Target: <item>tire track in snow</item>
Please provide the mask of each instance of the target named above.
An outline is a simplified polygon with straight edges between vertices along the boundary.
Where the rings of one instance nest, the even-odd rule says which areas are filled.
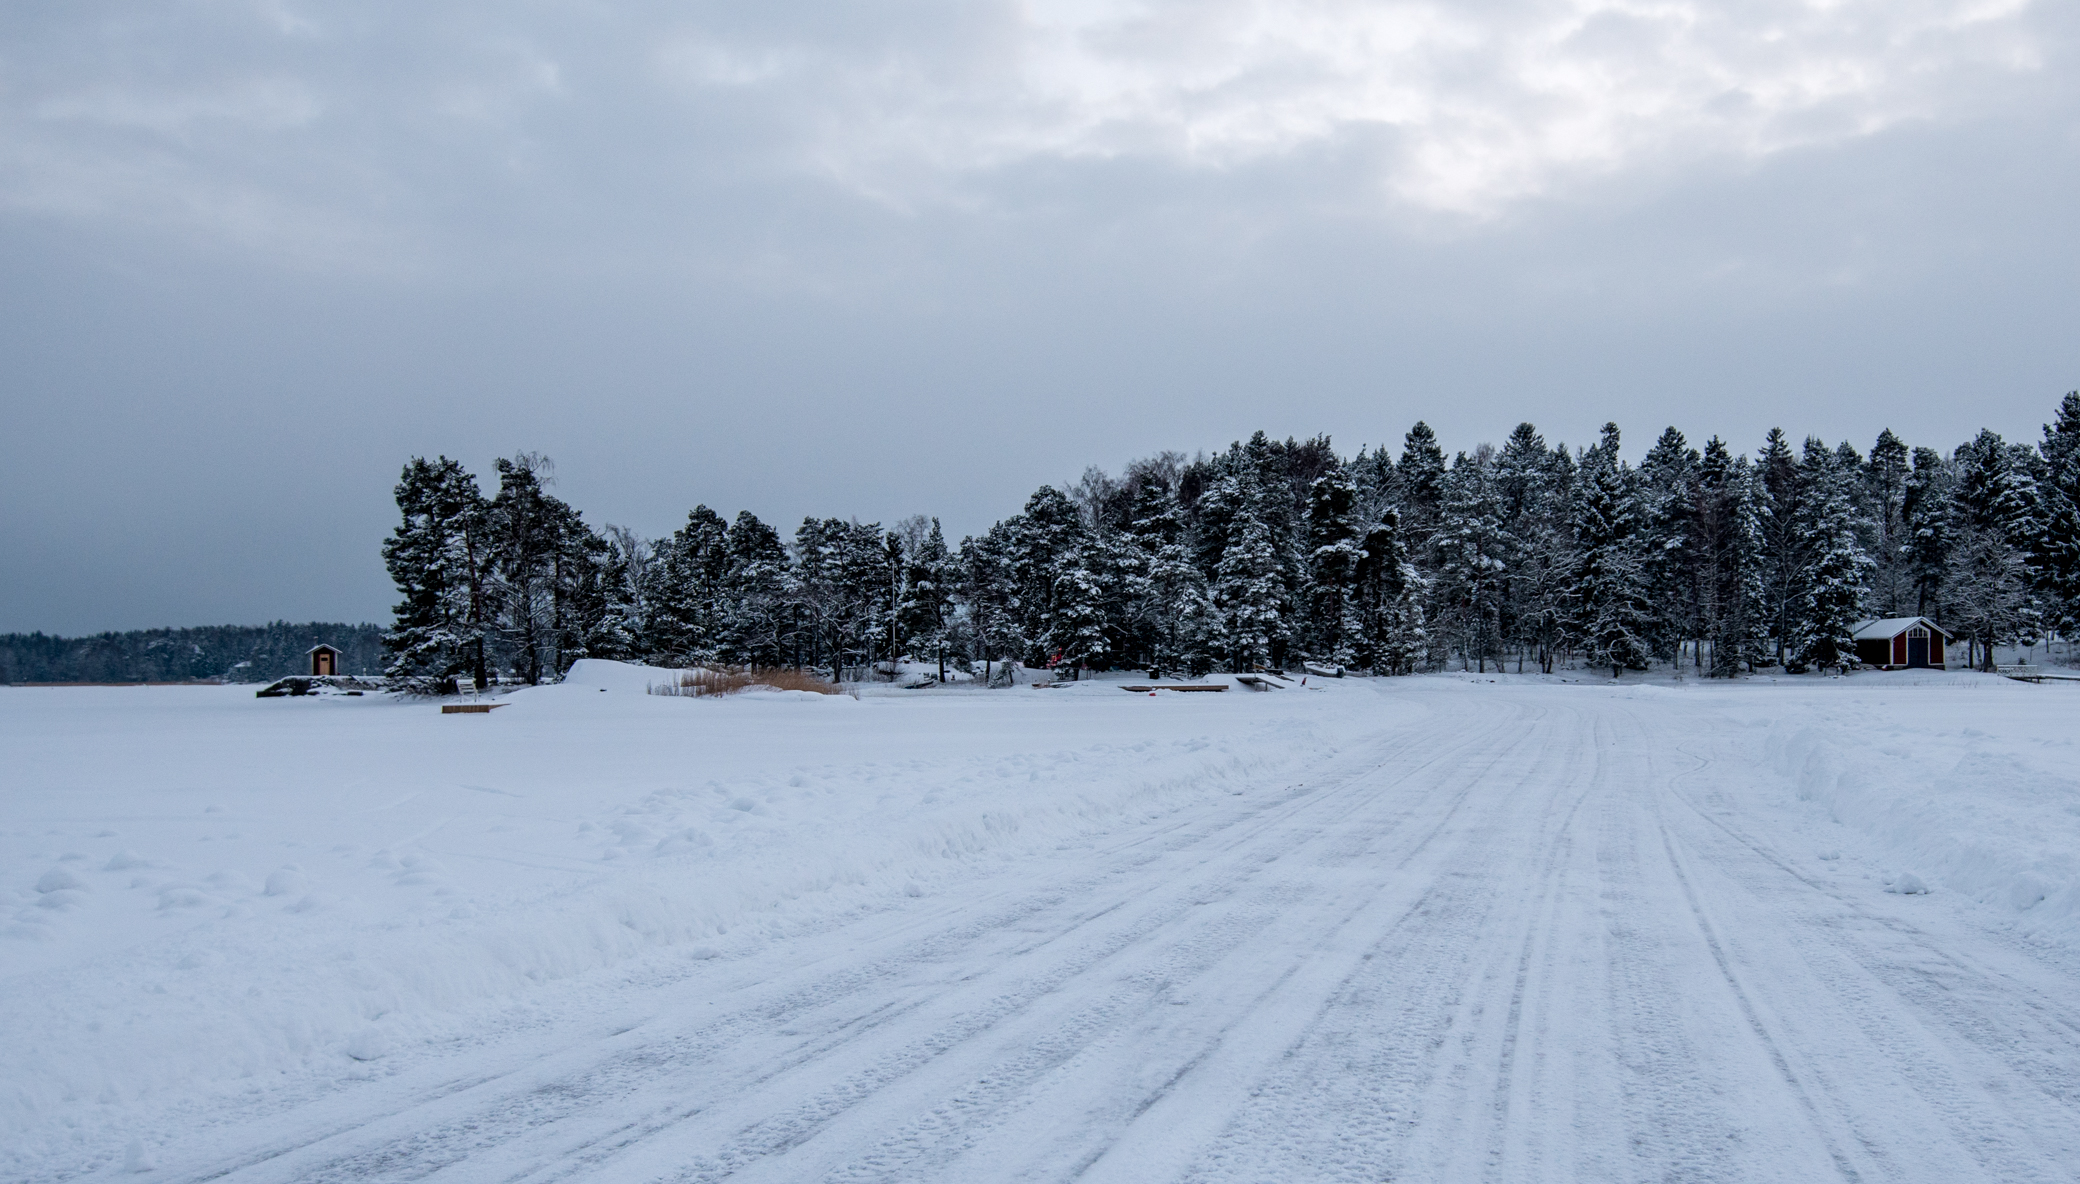
[[[1568,783],[1585,747],[1577,727],[1540,720],[1541,743],[1532,760],[1516,762],[1496,785],[1492,768],[1483,772],[1485,817],[1461,848],[1461,862],[1439,871],[1410,915],[1375,936],[1370,947],[1262,1078],[1250,1085],[1248,1104],[1198,1153],[1185,1178],[1193,1180],[1257,1180],[1290,1176],[1312,1180],[1379,1180],[1418,1172],[1405,1145],[1418,1129],[1426,1101],[1438,1094],[1439,1063],[1466,1011],[1474,961],[1491,940],[1495,910],[1507,897],[1497,860],[1522,856],[1513,839],[1524,827],[1523,797],[1539,792],[1546,773]],[[1548,793],[1533,830],[1548,834],[1562,796]],[[1477,1090],[1460,1094],[1467,1102],[1481,1095]],[[1565,745],[1552,760],[1555,741]]]
[[[1712,765],[1710,758],[1682,748],[1700,767],[1671,780],[1672,796],[1703,824],[1702,840],[1724,848],[1713,864],[1756,899],[1784,898],[1780,911],[1795,914],[1779,933],[1797,963],[1823,988],[1826,1010],[1844,1013],[1833,1027],[1799,1014],[1805,1035],[1796,1045],[1807,1060],[1829,1055],[1814,1071],[1836,1095],[1854,1085],[1868,1096],[1874,1079],[1893,1078],[1888,1094],[1912,1097],[1924,1110],[1894,1105],[1889,1110],[1926,1114],[1948,1135],[1941,1145],[1930,1146],[1931,1133],[1902,1118],[1893,1119],[1885,1140],[1902,1145],[1891,1162],[1909,1162],[1925,1178],[1960,1179],[1974,1167],[1991,1180],[2073,1179],[2072,1172],[2051,1165],[2080,1163],[2080,1116],[2074,1109],[2080,1054],[2071,1023],[2044,1014],[2054,1006],[2042,991],[2009,975],[1985,970],[1938,944],[1932,936],[1896,918],[1881,917],[1837,886],[1806,875],[1773,850],[1675,786]],[[1704,795],[1717,806],[1731,806],[1715,789]],[[1997,1092],[1999,1104],[1988,1107],[1988,1092]],[[1930,961],[1948,973],[1931,973]]]
[[[1493,1180],[1502,1176],[1507,1154],[1511,1095],[1516,1091],[1516,1053],[1534,951],[1543,937],[1546,950],[1553,950],[1553,931],[1560,927],[1552,923],[1558,910],[1556,884],[1563,856],[1572,854],[1571,828],[1575,817],[1588,797],[1602,787],[1601,759],[1587,784],[1573,800],[1552,837],[1539,878],[1538,895],[1532,909],[1534,923],[1527,926],[1511,992],[1497,1067],[1492,1106],[1494,1112],[1483,1178]],[[1600,743],[1595,748],[1600,759],[1607,747]],[[1549,810],[1557,807],[1558,793],[1549,804]],[[1542,919],[1549,923],[1543,928],[1535,922]],[[1550,982],[1550,975],[1542,977],[1542,982]]]
[[[1776,1071],[1791,1090],[1842,1178],[1855,1183],[1865,1178],[1862,1171],[1853,1164],[1826,1121],[1807,1084],[1793,1068],[1781,1042],[1766,1026],[1729,960],[1715,928],[1707,918],[1681,858],[1677,854],[1665,822],[1660,819],[1657,806],[1656,819],[1661,844],[1697,928],[1746,1023]],[[1876,1159],[1881,1179],[1897,1176],[1882,1150],[1866,1139],[1859,1139],[1867,1153]]]
[[[703,1028],[654,1045],[648,1043],[561,1077],[555,1065],[459,1084],[343,1130],[336,1128],[190,1179],[214,1179],[242,1175],[278,1163],[294,1179],[365,1179],[371,1172],[408,1179],[448,1167],[502,1141],[499,1131],[530,1133],[637,1091],[636,1082],[716,1060],[751,1031],[771,1029],[848,995],[870,990],[927,960],[956,958],[973,942],[999,937],[1103,882],[1197,847],[1212,847],[1200,867],[1228,858],[1302,811],[1313,809],[1333,791],[1398,762],[1338,761],[1362,766],[1332,778],[1330,785],[1230,816],[1208,831],[1205,818],[1187,818],[1163,829],[1174,832],[1200,827],[1147,851],[1154,837],[1143,831],[1113,844],[1100,858],[1130,857],[1130,863],[1073,879],[1052,893],[1020,892],[1012,907],[983,916],[963,911],[960,924],[898,948],[887,957],[825,973]],[[904,1002],[887,1002],[835,1026],[838,1040],[805,1044],[766,1063],[758,1074],[730,1082],[729,1094],[756,1090],[876,1030],[906,1019],[929,1001],[920,994]],[[615,1123],[567,1150],[564,1167],[602,1160],[706,1109],[666,1108],[650,1117]],[[1047,951],[1132,903],[1126,899],[1051,922],[1046,934],[1007,953],[1017,958]],[[514,1078],[532,1077],[542,1068],[553,1078],[517,1096],[494,1099],[486,1110],[453,1105],[460,1096],[511,1084]],[[1442,751],[1432,750],[1427,764],[1487,745],[1507,729],[1506,720],[1458,739]],[[1131,945],[1165,917],[1153,917],[1096,952],[1098,959]],[[325,1157],[323,1144],[359,1142],[373,1134],[379,1145]],[[428,1109],[462,1111],[453,1118],[424,1125]],[[386,1138],[380,1128],[410,1127]],[[1362,798],[1345,811],[1362,808]]]
[[[1363,832],[1355,839],[1344,833],[1349,819],[1360,811],[1379,802],[1381,795],[1376,792],[1356,794],[1333,816],[1310,820],[1308,832],[1301,841],[1284,843],[1256,861],[1255,865],[1245,870],[1249,876],[1274,864],[1294,861],[1312,847],[1323,842],[1364,843]],[[1406,781],[1411,774],[1485,747],[1506,734],[1507,724],[1498,724],[1494,730],[1468,743],[1455,740],[1443,751],[1432,751],[1399,779]],[[899,1162],[906,1165],[905,1171],[921,1170],[919,1162],[932,1157],[916,1146],[913,1136],[899,1134],[896,1140],[914,1144],[900,1154],[885,1145],[874,1153],[882,1162]],[[1477,772],[1467,779],[1465,787],[1418,843],[1423,845],[1447,824],[1456,805],[1480,780]],[[1204,960],[1185,966],[1173,965],[1154,977],[1166,982],[1195,975],[1204,971]],[[727,1178],[733,1174],[733,1169],[682,1173],[673,1179],[700,1180]],[[1390,820],[1381,834],[1396,834],[1413,813],[1403,808]],[[1344,779],[1343,788],[1364,788],[1356,783],[1376,779],[1375,770],[1356,773]],[[980,1124],[978,1114],[969,1113],[969,1124],[961,1128],[961,1142],[974,1138]],[[1160,1005],[1145,997],[1140,1008],[1122,1015],[1121,1022],[1144,1015]],[[790,1150],[806,1141],[806,1137],[781,1146],[767,1147],[758,1158],[767,1158]],[[797,1178],[805,1174],[818,1174],[794,1166],[775,1167],[771,1170],[784,1178]],[[1132,1106],[1129,1118],[1144,1112],[1165,1092],[1159,1089],[1155,1099],[1144,1099]],[[1160,919],[1164,926],[1189,913],[1189,907],[1169,911]],[[1002,1064],[990,1063],[988,1071],[993,1078],[1005,1072]],[[1205,896],[1204,888],[1194,887],[1184,894],[1188,899]],[[1500,760],[1519,740],[1504,745],[1491,760]],[[1130,950],[1147,939],[1138,935],[1136,941],[1122,944],[1122,950]],[[1230,843],[1230,850],[1243,855],[1244,841]],[[1222,953],[1240,943],[1229,941],[1220,943]],[[1294,917],[1266,917],[1266,924],[1275,919],[1292,923]],[[1258,844],[1264,836],[1252,836],[1248,843]],[[838,1118],[834,1113],[818,1125],[823,1125]],[[1150,954],[1144,949],[1131,956],[1146,957]],[[844,1159],[844,1154],[829,1157],[835,1161]],[[947,1149],[958,1155],[958,1146]],[[1005,1074],[1017,1080],[1020,1074]],[[1090,969],[1079,967],[1079,975]],[[995,1022],[983,1027],[996,1028]],[[1180,1075],[1171,1074],[1173,1082]],[[1328,795],[1317,794],[1318,799]]]

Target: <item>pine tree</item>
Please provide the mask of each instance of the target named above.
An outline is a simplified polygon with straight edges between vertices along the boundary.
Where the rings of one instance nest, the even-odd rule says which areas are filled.
[[[383,642],[393,657],[385,673],[407,689],[422,694],[455,693],[457,677],[467,675],[478,690],[488,684],[489,668],[485,641],[491,622],[491,548],[487,537],[486,508],[475,479],[456,462],[443,456],[433,463],[415,457],[405,466],[394,496],[404,520],[382,548],[386,566],[401,595],[392,625]]]
[[[1643,567],[1630,476],[1618,460],[1619,430],[1613,422],[1605,424],[1599,445],[1584,452],[1574,508],[1575,561],[1571,589],[1574,605],[1574,634],[1591,663],[1611,666],[1614,679],[1626,668],[1644,669],[1648,654],[1645,638],[1647,615],[1643,600]]]
[[[557,647],[560,631],[559,561],[578,537],[572,527],[576,513],[546,492],[545,485],[553,473],[553,463],[541,454],[524,453],[496,461],[500,489],[487,508],[488,532],[494,549],[493,578],[501,656],[516,674],[531,686],[559,673]]]

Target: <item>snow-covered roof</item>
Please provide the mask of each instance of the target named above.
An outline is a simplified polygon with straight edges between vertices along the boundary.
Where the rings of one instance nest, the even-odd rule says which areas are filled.
[[[1880,640],[1895,637],[1918,623],[1947,638],[1953,636],[1933,621],[1922,616],[1871,620],[1855,627],[1852,632],[1852,640]]]
[[[328,650],[338,654],[342,652],[338,648],[325,643],[321,643],[306,651],[307,655],[322,650]]]

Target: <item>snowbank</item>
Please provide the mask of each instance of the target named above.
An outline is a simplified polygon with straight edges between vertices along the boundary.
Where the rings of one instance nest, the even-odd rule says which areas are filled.
[[[2070,721],[2080,699],[2069,687],[2033,687],[1971,675],[1948,694],[1931,694],[1935,684],[1884,681],[1885,675],[1868,675],[1855,693],[1805,699],[1792,719],[1768,719],[1767,756],[1800,797],[1867,840],[1869,859],[1887,870],[1887,890],[1909,894],[1938,889],[1966,894],[2007,915],[2022,932],[2047,940],[2080,942],[2080,781],[2071,776],[2074,748]]]
[[[653,686],[667,684],[678,672],[638,664],[600,659],[580,659],[572,664],[559,685],[565,687],[582,687],[605,691],[644,694]]]

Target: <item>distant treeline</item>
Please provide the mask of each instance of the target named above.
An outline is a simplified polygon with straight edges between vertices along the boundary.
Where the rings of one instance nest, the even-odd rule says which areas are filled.
[[[64,638],[37,633],[0,635],[0,683],[63,682],[167,682],[218,678],[234,682],[262,682],[308,671],[306,652],[318,643],[330,644],[341,651],[341,673],[380,674],[388,660],[383,644],[383,630],[374,624],[294,623],[280,621],[262,626],[225,626],[109,632],[90,637]]]

